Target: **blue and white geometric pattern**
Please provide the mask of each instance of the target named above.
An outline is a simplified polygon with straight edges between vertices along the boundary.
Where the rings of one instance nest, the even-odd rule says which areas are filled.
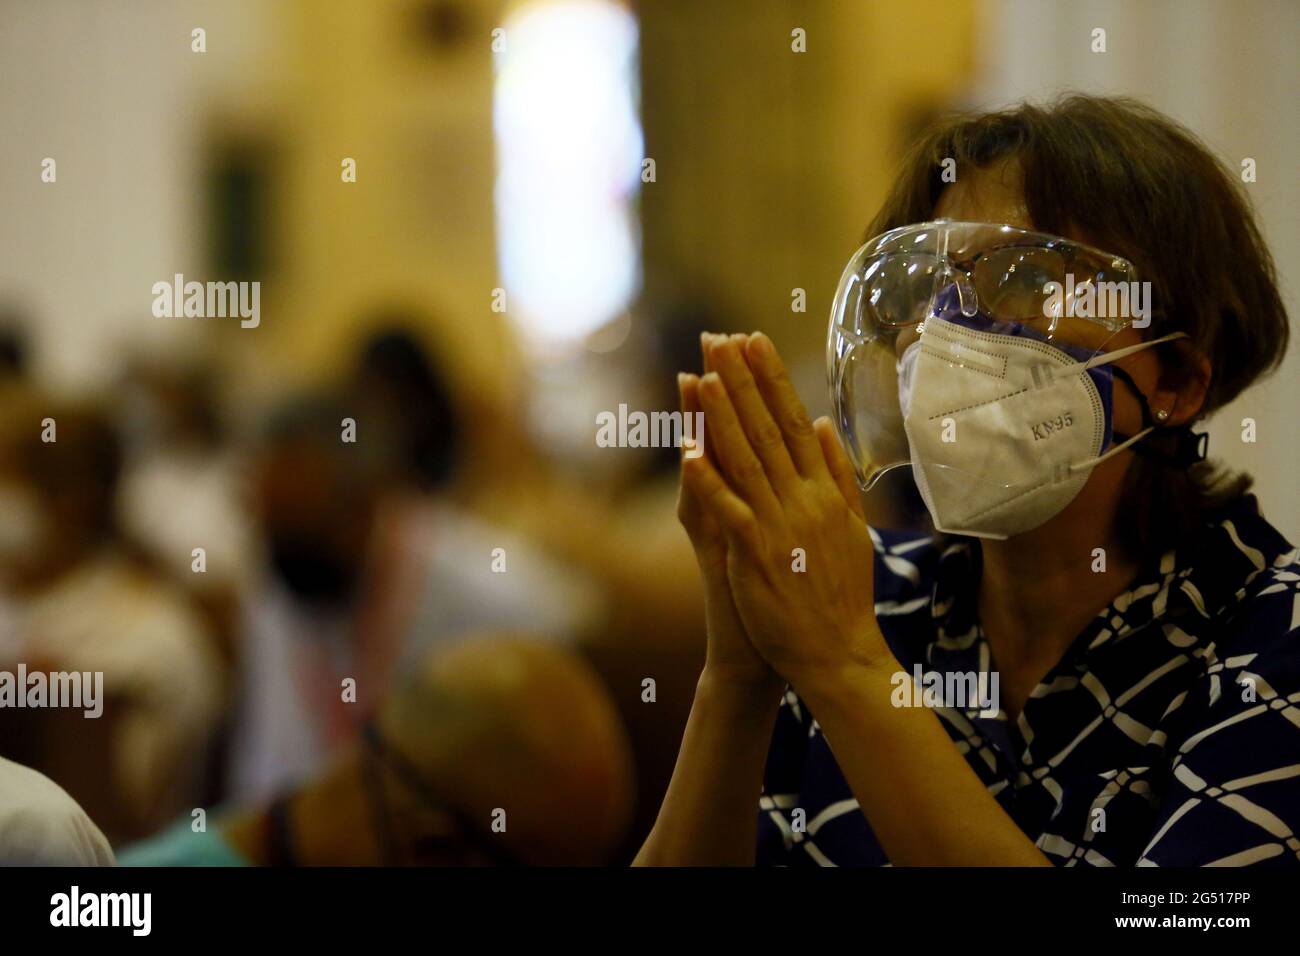
[[[1052,861],[1060,865],[1127,866],[1275,865],[1300,863],[1300,553],[1258,514],[1254,498],[1246,495],[1195,539],[1155,561],[1086,628],[1032,693],[1017,721],[979,715],[975,709],[937,711],[956,746],[1006,811]],[[813,716],[792,688],[787,690],[777,719],[759,806],[758,863],[781,865],[888,865]],[[877,618],[905,671],[986,672],[995,665],[975,611],[981,552],[977,540],[952,538],[942,550],[935,540],[875,531]],[[791,826],[798,808],[803,828]]]

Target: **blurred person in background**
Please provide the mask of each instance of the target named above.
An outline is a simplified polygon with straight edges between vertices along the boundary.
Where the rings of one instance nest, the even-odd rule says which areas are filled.
[[[145,359],[130,363],[116,392],[122,412],[124,461],[117,506],[118,520],[129,538],[160,573],[186,592],[207,617],[227,667],[233,666],[238,594],[248,581],[257,557],[242,484],[244,463],[225,426],[218,403],[216,369],[200,361],[163,365]]]
[[[414,340],[386,331],[363,357],[355,383],[339,395],[309,396],[291,402],[274,415],[252,463],[254,512],[265,555],[263,572],[245,596],[239,637],[238,698],[229,759],[229,796],[240,801],[267,799],[285,787],[322,772],[329,760],[354,741],[359,729],[432,645],[464,639],[471,632],[510,630],[570,641],[592,596],[523,540],[463,514],[439,492],[458,460],[457,430],[449,417],[430,415],[432,372]]]
[[[68,404],[27,389],[9,391],[0,410],[0,522],[0,660],[9,671],[22,662],[31,670],[103,672],[103,715],[89,720],[80,710],[53,708],[7,712],[0,728],[5,753],[59,781],[113,839],[146,833],[191,803],[202,784],[203,754],[220,715],[220,663],[205,622],[183,595],[131,558],[114,515],[121,449],[107,417],[93,406]]]
[[[368,582],[365,572],[381,498],[392,475],[391,447],[377,429],[363,430],[355,446],[343,443],[342,432],[349,410],[329,398],[312,396],[292,401],[273,415],[251,463],[251,504],[256,525],[263,536],[264,568],[244,594],[239,620],[236,703],[231,736],[227,783],[230,796],[238,800],[266,797],[285,784],[312,774],[351,736],[388,682],[395,652],[393,635],[379,628],[372,609],[383,581]],[[355,704],[344,700],[344,679],[355,680]]]
[[[572,651],[524,638],[478,634],[465,643],[429,652],[380,711],[319,775],[258,805],[217,812],[204,831],[195,832],[188,815],[166,832],[121,852],[123,865],[198,866],[295,865],[592,865],[607,862],[623,835],[631,811],[633,765],[617,714],[597,676]]]
[[[482,471],[473,457],[484,444],[469,442],[468,428],[490,429],[493,423],[465,418],[438,363],[413,330],[427,324],[415,310],[383,309],[368,324],[377,329],[361,343],[345,391],[347,403],[358,411],[358,421],[380,427],[393,443],[395,473],[384,500],[384,527],[393,567],[403,578],[393,587],[404,588],[410,596],[416,631],[433,639],[445,639],[470,630],[526,630],[569,642],[585,630],[603,625],[605,609],[601,595],[584,576],[547,552],[535,537],[508,526],[494,511],[473,507],[481,488],[499,481]],[[517,445],[515,459],[522,467],[529,449]],[[535,498],[525,490],[520,499],[526,508]]]

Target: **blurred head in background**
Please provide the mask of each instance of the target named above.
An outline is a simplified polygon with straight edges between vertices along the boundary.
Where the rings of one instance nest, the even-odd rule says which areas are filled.
[[[347,605],[361,584],[370,539],[382,498],[400,474],[400,443],[385,423],[359,414],[356,408],[331,397],[310,396],[294,400],[280,409],[272,418],[253,465],[254,513],[264,532],[270,569],[295,597],[310,604]]]
[[[596,674],[572,650],[502,634],[480,633],[460,645],[426,654],[359,740],[342,752],[314,778],[265,803],[231,813],[205,832],[194,833],[187,815],[165,834],[128,849],[119,856],[124,865],[427,865],[448,866],[533,865],[591,865],[610,861],[630,821],[634,789],[632,757],[618,714]]]
[[[521,638],[486,636],[428,656],[373,725],[380,745],[369,744],[362,760],[376,790],[389,862],[428,864],[478,864],[508,861],[539,865],[583,865],[604,862],[617,845],[630,818],[634,773],[622,723],[596,674],[571,650]]]
[[[365,420],[377,420],[392,433],[399,446],[400,465],[406,477],[418,486],[427,489],[439,488],[453,476],[460,459],[461,429],[451,391],[439,368],[414,332],[417,316],[387,310],[380,315],[379,330],[362,341],[347,386]]]
[[[13,590],[22,591],[43,587],[114,541],[116,536],[115,497],[122,456],[116,433],[106,416],[92,406],[58,402],[24,388],[9,389],[0,412],[0,579]]]
[[[136,452],[161,452],[172,455],[188,452],[210,451],[220,446],[226,437],[218,405],[218,383],[215,369],[203,360],[163,363],[149,359],[138,359],[128,363],[116,391],[122,401],[124,437]]]

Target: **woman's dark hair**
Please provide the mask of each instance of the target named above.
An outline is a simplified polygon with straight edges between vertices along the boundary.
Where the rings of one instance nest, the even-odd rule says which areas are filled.
[[[1036,229],[1074,237],[1129,259],[1152,288],[1153,314],[1147,337],[1185,331],[1192,350],[1211,358],[1212,378],[1199,416],[1218,410],[1283,359],[1289,336],[1288,317],[1277,286],[1274,264],[1237,179],[1194,134],[1157,111],[1134,100],[1071,94],[1045,106],[1024,104],[1003,111],[957,116],[937,122],[911,147],[892,191],[867,231],[871,237],[898,226],[932,219],[943,188],[944,159],[955,160],[958,171],[1010,163],[1018,170],[1028,213]],[[1184,470],[1139,454],[1129,474],[1128,500],[1141,503],[1125,526],[1129,544],[1140,552],[1171,546],[1249,488],[1250,476],[1231,473],[1207,460]],[[1177,373],[1176,349],[1161,350],[1167,369]]]

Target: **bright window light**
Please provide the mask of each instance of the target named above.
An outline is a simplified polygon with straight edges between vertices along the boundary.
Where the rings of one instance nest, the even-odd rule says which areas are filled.
[[[530,348],[548,351],[568,349],[625,311],[641,284],[639,228],[635,209],[643,152],[643,138],[638,115],[637,28],[634,16],[621,4],[604,0],[537,0],[519,7],[505,22],[505,49],[497,54],[494,118],[498,163],[496,207],[499,260],[508,299],[506,309]]]

